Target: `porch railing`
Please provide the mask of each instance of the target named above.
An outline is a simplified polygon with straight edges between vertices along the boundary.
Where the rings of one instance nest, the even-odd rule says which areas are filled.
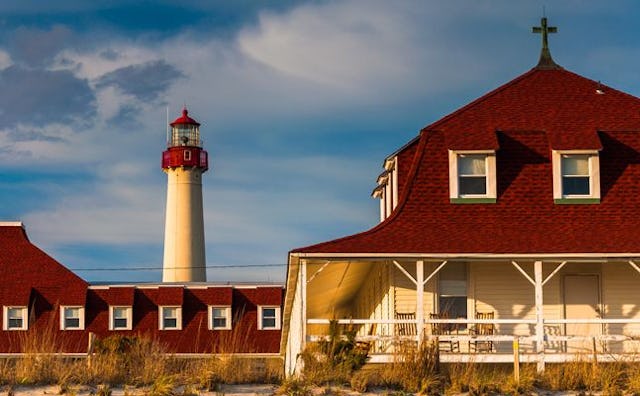
[[[484,352],[465,353],[453,352],[440,354],[440,361],[445,362],[510,363],[530,362],[541,363],[556,363],[572,361],[585,358],[603,362],[614,361],[640,361],[640,343],[637,351],[625,353],[609,353],[600,346],[605,342],[640,341],[640,331],[637,336],[621,334],[565,335],[556,335],[544,334],[543,339],[544,349],[524,352],[520,348],[521,343],[531,342],[534,346],[539,338],[535,333],[527,335],[509,334],[477,335],[465,334],[430,335],[427,331],[423,338],[427,340],[474,342],[481,341],[511,343],[513,348],[507,353],[501,353],[494,351],[490,353]],[[466,325],[487,324],[500,325],[498,324],[517,325],[521,324],[534,325],[538,322],[534,319],[425,319],[421,326],[429,326],[433,324]],[[613,318],[609,319],[544,319],[543,324],[548,325],[587,324],[607,325],[612,324],[635,324],[640,325],[640,319]],[[420,327],[420,322],[414,319],[341,319],[336,321],[340,325],[348,326],[361,325],[382,325],[391,326],[401,324],[414,324]],[[417,335],[399,335],[391,334],[356,335],[356,341],[373,342],[377,341],[390,343],[408,340],[419,342]],[[556,352],[548,353],[547,346],[552,343],[566,343],[569,342],[581,342],[592,345],[588,353]],[[393,353],[372,353],[369,362],[389,362],[393,357]],[[307,319],[307,324],[314,325],[329,325],[332,321],[328,319]],[[307,342],[319,341],[328,338],[324,334],[308,334],[306,338]]]

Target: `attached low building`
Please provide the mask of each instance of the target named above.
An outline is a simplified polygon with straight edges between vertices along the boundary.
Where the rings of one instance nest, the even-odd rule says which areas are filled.
[[[0,354],[13,354],[32,352],[33,340],[46,341],[50,352],[80,355],[87,353],[90,339],[101,339],[112,335],[131,336],[136,335],[151,338],[163,345],[168,352],[182,354],[234,353],[278,357],[281,334],[281,308],[284,291],[282,285],[268,284],[219,284],[203,282],[171,283],[90,284],[49,256],[29,241],[24,226],[20,222],[0,223],[0,277],[4,285],[0,289],[0,304],[2,308],[2,330],[0,334]]]

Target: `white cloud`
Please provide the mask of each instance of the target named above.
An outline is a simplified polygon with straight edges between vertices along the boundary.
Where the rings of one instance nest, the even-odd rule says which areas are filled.
[[[284,14],[262,13],[258,26],[244,29],[238,36],[238,46],[242,54],[255,61],[286,75],[330,87],[335,93],[363,101],[382,102],[419,94],[435,93],[457,88],[477,79],[478,75],[495,73],[493,66],[501,64],[499,60],[483,56],[473,41],[459,33],[455,34],[451,21],[457,18],[443,12],[444,5],[434,3],[429,7],[418,7],[409,3],[371,2],[342,2],[314,3],[298,7]],[[492,18],[483,7],[466,3],[454,13],[458,18],[478,10],[476,17]]]
[[[153,48],[136,45],[131,45],[120,42],[91,51],[81,52],[74,50],[62,50],[55,58],[52,67],[53,70],[73,70],[77,77],[84,78],[93,81],[106,74],[121,68],[158,59],[158,55],[154,52]]]
[[[45,164],[60,163],[66,163],[75,164],[91,162],[98,154],[98,147],[89,140],[86,135],[66,124],[53,123],[40,127],[24,124],[19,124],[11,129],[0,130],[0,152],[4,152],[0,157],[0,164],[15,166],[35,166],[40,167]]]
[[[363,85],[378,80],[403,76],[412,70],[410,64],[415,62],[414,55],[416,51],[407,51],[413,45],[410,29],[402,28],[407,26],[401,15],[374,7],[365,9],[346,3],[330,3],[322,6],[310,5],[297,8],[284,15],[272,14],[261,14],[259,26],[253,30],[246,29],[240,34],[238,41],[241,51],[250,57],[281,72],[313,81],[322,84],[329,84],[340,90],[362,89]]]
[[[5,69],[13,64],[13,62],[9,54],[5,51],[4,50],[0,50],[0,70],[1,70]]]

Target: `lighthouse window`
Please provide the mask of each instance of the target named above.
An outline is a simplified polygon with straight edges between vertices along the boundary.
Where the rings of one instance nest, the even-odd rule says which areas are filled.
[[[110,306],[110,330],[132,330],[132,307],[128,306]]]
[[[183,154],[185,162],[186,161],[190,161],[191,159],[191,151],[189,150],[185,150]]]
[[[199,130],[197,126],[193,125],[181,125],[173,127],[172,133],[172,139],[171,145],[175,147],[176,146],[196,146],[200,144],[199,137]]]
[[[27,316],[27,307],[9,307],[5,306],[3,314],[4,314],[3,329],[6,330],[27,330],[28,325]]]

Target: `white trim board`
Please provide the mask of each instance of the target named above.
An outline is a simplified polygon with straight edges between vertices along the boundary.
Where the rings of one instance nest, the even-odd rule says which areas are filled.
[[[431,259],[435,260],[448,259],[512,259],[517,258],[540,259],[555,259],[559,260],[568,259],[596,258],[603,259],[613,258],[618,259],[640,259],[640,253],[626,252],[628,253],[562,253],[543,253],[539,254],[523,253],[466,253],[462,254],[454,253],[291,253],[291,256],[302,258],[320,258],[329,259],[333,258],[384,259],[404,258],[411,259]]]

